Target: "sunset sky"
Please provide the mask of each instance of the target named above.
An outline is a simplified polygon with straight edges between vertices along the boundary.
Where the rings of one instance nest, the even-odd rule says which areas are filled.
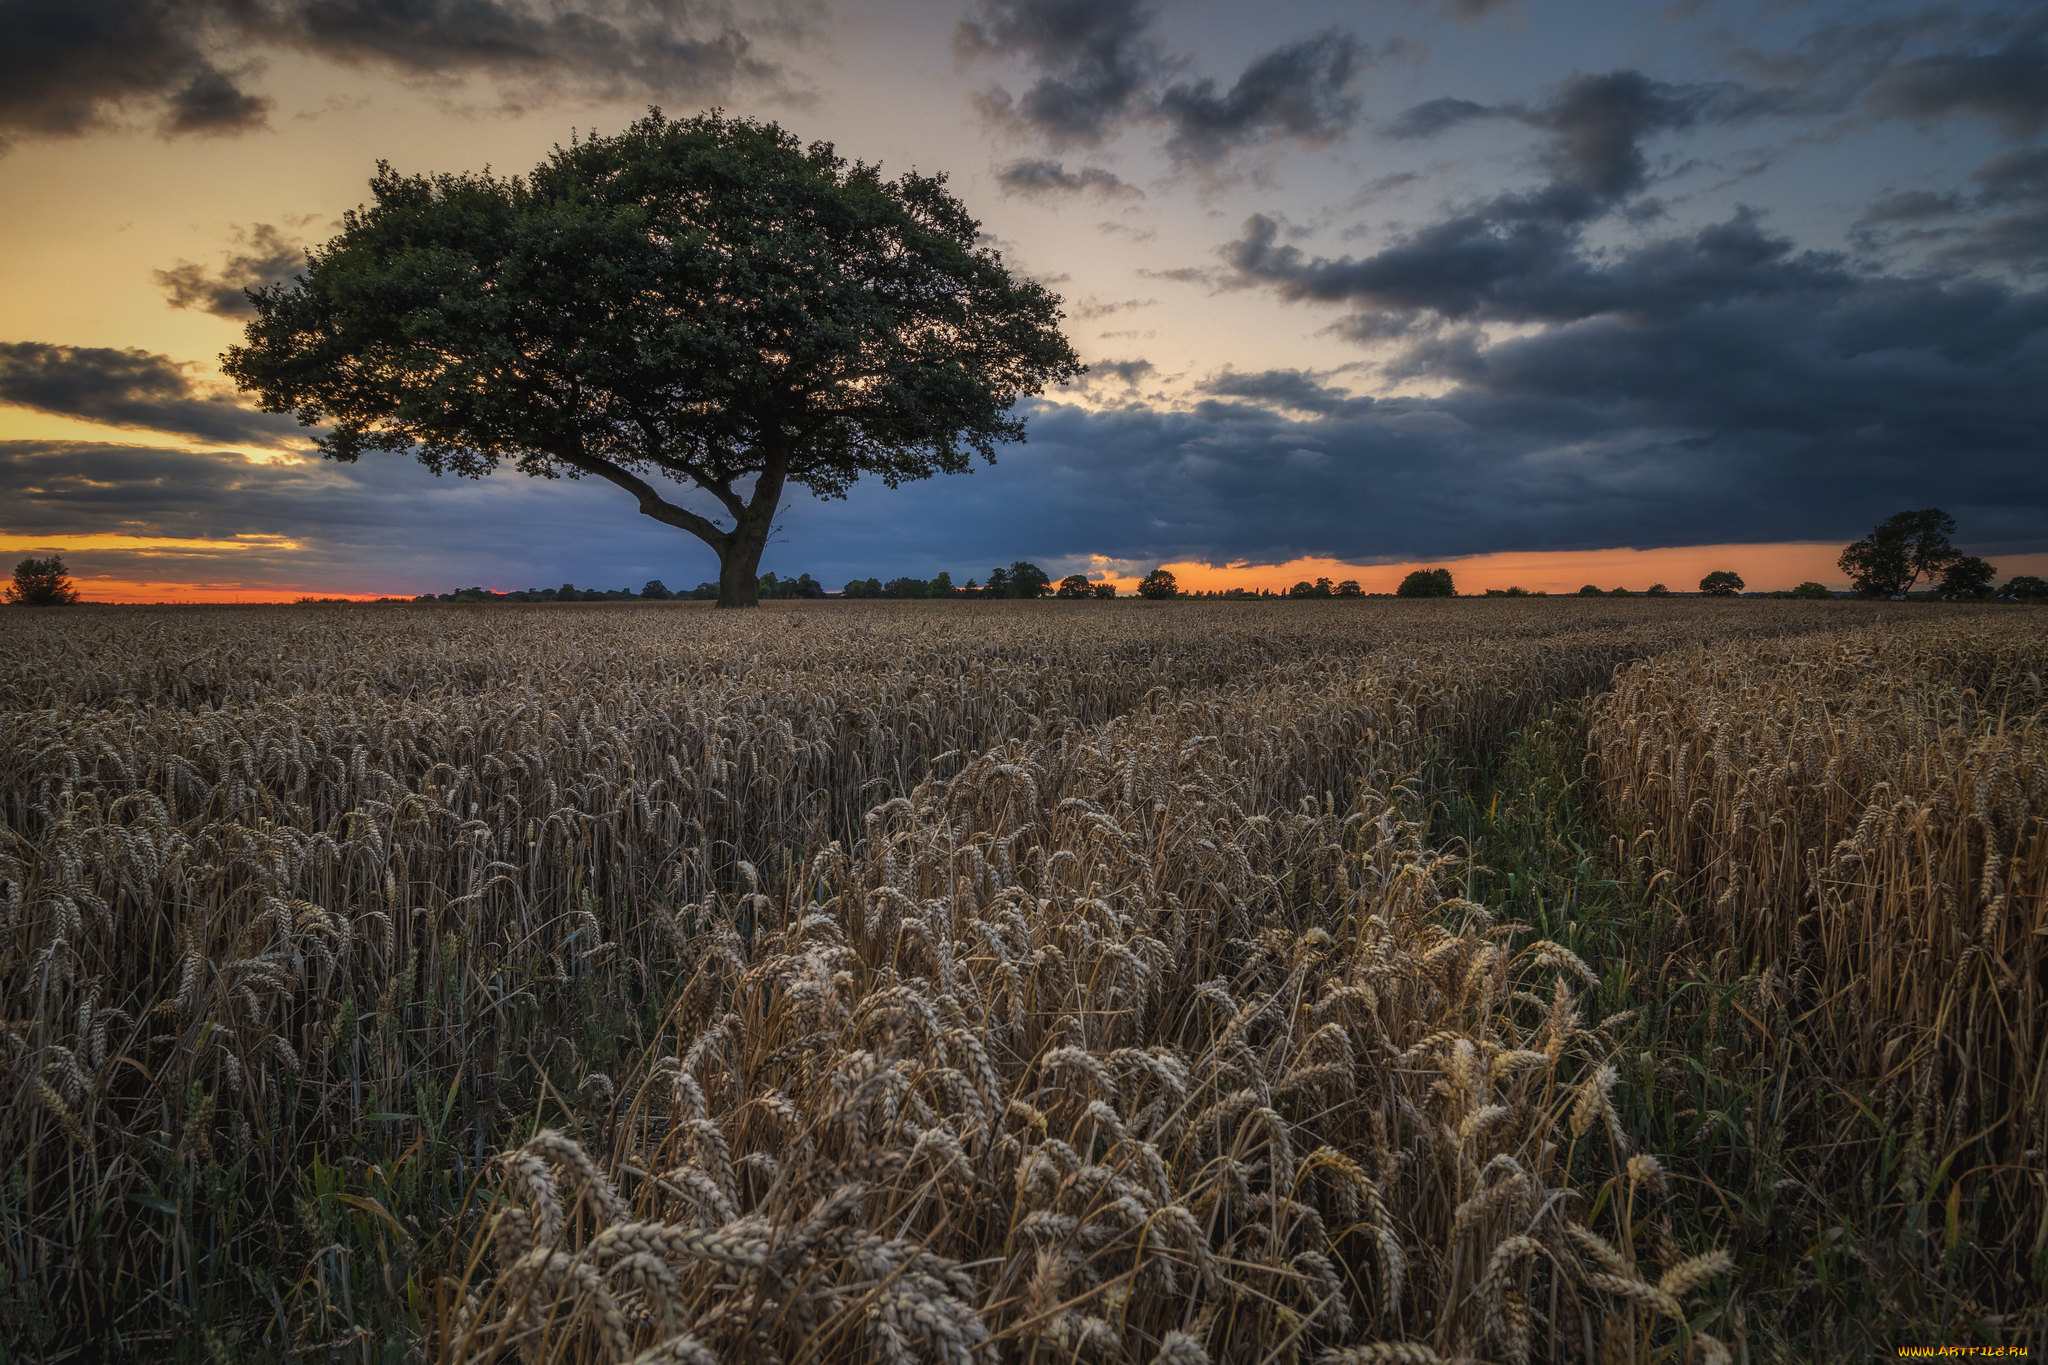
[[[1125,582],[1164,562],[1193,587],[1277,587],[1322,573],[1384,591],[1415,564],[1447,564],[1463,587],[1692,586],[1709,568],[1735,568],[1756,589],[1841,580],[1835,553],[1892,511],[1940,505],[2003,576],[2048,568],[2048,5],[1717,0],[1565,4],[1526,0],[1234,3],[1206,0],[826,0],[724,5],[683,0],[0,0],[0,555],[62,551],[89,598],[221,600],[713,579],[715,557],[607,484],[439,478],[398,454],[324,463],[292,420],[256,412],[222,380],[218,358],[248,317],[241,287],[287,277],[358,202],[380,158],[407,172],[528,169],[573,134],[616,132],[652,104],[675,116],[722,105],[895,170],[944,171],[1008,263],[1060,292],[1086,379],[1028,403],[1029,441],[972,473],[824,503],[794,492],[762,567],[826,581],[950,571],[959,582],[1017,558]]]

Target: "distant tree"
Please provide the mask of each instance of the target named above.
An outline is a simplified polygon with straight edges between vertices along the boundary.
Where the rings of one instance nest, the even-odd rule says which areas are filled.
[[[927,596],[934,598],[949,598],[957,594],[948,571],[942,571],[929,581]]]
[[[1298,582],[1290,588],[1287,595],[1291,598],[1303,599],[1315,596],[1314,586],[1310,581],[1304,580]]]
[[[720,584],[708,582],[700,582],[688,595],[693,600],[703,600],[716,601],[720,592]]]
[[[800,599],[822,599],[825,595],[825,588],[808,573],[801,573],[797,579],[785,584],[784,589],[786,597]]]
[[[1646,596],[1661,597],[1670,595],[1670,591],[1664,583],[1653,583],[1646,591]]]
[[[1008,570],[998,567],[991,571],[984,591],[986,596],[1004,598],[1011,596]]]
[[[645,585],[640,594],[643,599],[650,600],[668,600],[673,596],[660,579],[651,579]]]
[[[1362,589],[1357,579],[1346,579],[1336,584],[1335,595],[1344,598],[1355,598],[1362,595]]]
[[[2015,575],[2000,591],[2000,595],[2022,601],[2048,601],[2048,580],[2032,575]]]
[[[1604,595],[1602,591],[1596,585],[1590,584],[1586,584],[1579,589],[1577,595],[1584,596],[1599,596]]]
[[[1447,598],[1457,596],[1451,572],[1444,568],[1413,570],[1403,579],[1396,592],[1396,596],[1414,598]]]
[[[1629,589],[1624,586],[1619,586],[1609,591],[1608,595],[1615,597],[1627,597],[1633,595]]]
[[[1071,574],[1060,581],[1055,594],[1056,598],[1072,600],[1079,599],[1092,599],[1092,588],[1088,579],[1082,574]]]
[[[28,557],[19,561],[14,569],[12,582],[4,591],[8,604],[26,606],[62,606],[74,604],[80,600],[80,594],[71,580],[61,555],[53,555],[46,558]]]
[[[1700,580],[1699,589],[1703,594],[1720,597],[1734,596],[1742,592],[1745,586],[1743,579],[1735,572],[1726,570],[1712,571]]]
[[[1318,577],[1314,582],[1313,595],[1320,598],[1328,598],[1334,596],[1334,586],[1332,580],[1327,577]]]
[[[874,576],[866,579],[849,581],[844,587],[842,595],[848,598],[878,598],[884,595],[884,587],[880,580]]]
[[[318,443],[329,457],[351,462],[366,450],[413,451],[434,470],[480,477],[505,462],[532,476],[602,477],[630,494],[643,514],[699,537],[719,555],[723,606],[754,604],[760,555],[788,486],[839,498],[865,473],[889,485],[964,470],[1025,433],[1015,402],[1083,371],[1060,329],[1059,297],[1008,269],[941,177],[908,173],[894,180],[771,124],[710,114],[674,122],[654,111],[619,134],[562,147],[524,178],[474,174],[405,177],[384,165],[371,183],[371,206],[352,211],[295,282],[257,289],[246,344],[228,352],[226,371],[266,409],[332,428]],[[661,480],[696,485],[718,501],[723,525],[664,496]]]
[[[581,599],[581,594],[571,583],[565,582],[556,591],[556,600],[561,601],[577,601]]]
[[[761,575],[757,581],[758,600],[779,600],[785,595],[784,588],[777,575],[771,571]]]
[[[1163,566],[1156,568],[1141,580],[1138,590],[1139,596],[1153,600],[1162,600],[1174,598],[1178,595],[1178,585],[1174,574]]]
[[[1833,592],[1823,584],[1810,580],[1801,583],[1789,591],[1788,597],[1806,600],[1832,600]]]
[[[1849,577],[1853,589],[1861,596],[1886,598],[1906,595],[1922,579],[1932,582],[1960,557],[1947,538],[1957,529],[1953,518],[1937,507],[1896,513],[1864,538],[1846,546],[1838,560],[1838,567]]]
[[[890,580],[883,586],[882,596],[900,599],[925,598],[929,596],[929,581],[905,576]]]
[[[1019,599],[1035,599],[1045,596],[1051,587],[1052,581],[1042,569],[1027,561],[1012,562],[1008,572],[1009,595]]]
[[[1113,582],[1103,581],[1094,584],[1092,588],[1093,596],[1099,600],[1107,600],[1114,599],[1117,595],[1117,587]]]
[[[1988,597],[1996,572],[1995,566],[1977,556],[1959,556],[1945,566],[1940,583],[1941,596],[1961,599],[1976,599]]]

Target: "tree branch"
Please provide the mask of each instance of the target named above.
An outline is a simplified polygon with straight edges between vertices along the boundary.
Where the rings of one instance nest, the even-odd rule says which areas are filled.
[[[555,452],[557,458],[582,472],[605,479],[633,494],[638,501],[640,512],[656,520],[694,534],[722,555],[730,535],[705,517],[667,501],[645,480],[608,461],[578,453]]]

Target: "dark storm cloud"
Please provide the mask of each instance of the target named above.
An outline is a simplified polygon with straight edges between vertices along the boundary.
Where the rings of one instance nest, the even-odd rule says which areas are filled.
[[[195,308],[221,317],[238,319],[254,315],[245,291],[269,283],[284,281],[306,267],[304,245],[288,239],[272,225],[258,223],[243,236],[242,250],[230,252],[219,269],[211,271],[196,263],[182,260],[170,269],[152,272],[158,285],[164,289],[167,301],[177,308]]]
[[[742,84],[772,84],[780,73],[753,50],[756,36],[794,28],[803,10],[750,9],[746,23],[720,7],[687,8],[670,0],[0,0],[0,136],[75,134],[106,122],[124,107],[151,109],[166,134],[235,132],[262,125],[271,102],[222,69],[266,52],[293,51],[420,76],[488,76],[511,95],[562,86],[597,95],[704,100],[719,98]]]
[[[1315,147],[1344,136],[1358,118],[1357,82],[1374,60],[1373,50],[1344,31],[1330,30],[1286,44],[1253,59],[1225,90],[1213,77],[1168,80],[1180,63],[1168,58],[1154,31],[1158,12],[1144,0],[983,0],[974,16],[955,27],[954,48],[964,60],[1017,61],[1032,69],[1035,79],[1019,94],[994,86],[978,97],[987,116],[1042,139],[1055,148],[1099,145],[1136,121],[1160,126],[1166,150],[1177,164],[1211,170],[1240,149],[1287,137]]]
[[[1026,195],[1075,194],[1090,192],[1106,197],[1143,197],[1143,192],[1106,169],[1093,166],[1083,166],[1069,171],[1059,160],[1041,159],[1017,159],[996,172],[997,183],[1007,191]]]
[[[1979,187],[1975,192],[1914,190],[1890,194],[1873,203],[1854,226],[1853,239],[1866,250],[1879,251],[1892,246],[1928,246],[1927,260],[1936,265],[2006,268],[2028,275],[2048,269],[2048,149],[2025,149],[2002,154],[1979,167],[1970,177]]]
[[[167,131],[214,131],[261,122],[261,103],[246,95],[210,61],[201,44],[202,6],[184,6],[165,0],[0,0],[0,140],[23,135],[78,134],[104,121],[110,108],[135,100],[157,104]]]
[[[1157,107],[1169,130],[1165,148],[1177,162],[1214,165],[1242,146],[1276,137],[1289,137],[1311,146],[1331,142],[1350,130],[1358,115],[1357,82],[1372,53],[1346,32],[1330,30],[1274,50],[1252,62],[1225,93],[1209,78],[1172,84],[1159,94]]]
[[[1355,398],[1325,384],[1316,375],[1297,369],[1277,369],[1255,372],[1226,371],[1201,381],[1197,387],[1202,392],[1218,398],[1241,400],[1278,411],[1306,413],[1325,416],[1347,413],[1362,413],[1374,405],[1372,398]]]
[[[1871,86],[1867,98],[1877,108],[1907,119],[1926,121],[1957,113],[1984,118],[2012,138],[2030,138],[2048,124],[2048,12],[2036,6],[2007,42],[1989,51],[1952,51],[1907,60],[1887,69]]]
[[[1142,104],[1148,85],[1163,68],[1164,59],[1150,30],[1156,14],[1144,0],[984,0],[977,16],[958,23],[953,44],[963,59],[1022,59],[1040,73],[1020,97],[998,88],[984,96],[984,107],[996,117],[1021,123],[1056,146],[1099,144]]]
[[[168,96],[162,127],[169,134],[203,133],[210,134],[232,134],[263,126],[272,100],[245,93],[230,77],[215,69],[198,70],[185,85]]]
[[[1405,110],[1387,125],[1384,135],[1399,140],[1425,139],[1465,123],[1507,118],[1548,134],[1540,159],[1559,184],[1570,184],[1602,199],[1613,199],[1640,189],[1648,180],[1648,165],[1640,144],[1650,134],[1688,128],[1706,116],[1740,117],[1742,101],[1729,87],[1668,84],[1630,69],[1598,75],[1577,74],[1565,81],[1548,101],[1540,105],[1508,104],[1493,107],[1451,97],[1432,99]]]
[[[78,348],[23,342],[0,344],[0,401],[89,421],[177,433],[203,441],[276,447],[307,435],[290,417],[255,412],[228,398],[200,393],[179,365],[167,357],[136,349]]]

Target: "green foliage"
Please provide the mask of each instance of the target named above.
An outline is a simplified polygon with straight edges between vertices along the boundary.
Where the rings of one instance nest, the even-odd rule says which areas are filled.
[[[1045,596],[1053,584],[1048,575],[1036,565],[1027,561],[1017,561],[1012,563],[1004,576],[1007,586],[1007,596],[1020,599],[1035,599]],[[991,588],[995,583],[997,574],[1003,574],[1001,569],[991,574]]]
[[[1009,271],[941,177],[909,172],[894,180],[775,126],[715,113],[675,122],[654,111],[619,135],[562,147],[524,179],[481,173],[406,177],[381,164],[367,206],[344,214],[342,233],[312,252],[303,277],[252,292],[257,315],[224,367],[264,408],[332,429],[317,442],[330,458],[351,462],[367,451],[411,452],[434,471],[479,477],[505,463],[538,478],[600,476],[633,495],[642,513],[699,537],[721,557],[721,605],[750,605],[761,551],[787,483],[839,498],[865,473],[889,485],[964,470],[1025,433],[1014,402],[1083,370],[1059,328],[1059,297]],[[693,483],[719,501],[726,525],[665,500],[649,477]]]
[[[864,580],[853,580],[844,585],[842,596],[851,599],[864,599],[879,598],[884,595],[884,587],[880,580],[874,577],[870,577]]]
[[[1396,596],[1415,598],[1447,598],[1457,596],[1451,572],[1446,568],[1417,569],[1406,576],[1397,589]]]
[[[1699,591],[1707,596],[1730,597],[1738,595],[1744,590],[1745,584],[1740,575],[1730,570],[1719,570],[1708,573],[1700,580]]]
[[[646,583],[641,592],[641,597],[646,600],[668,600],[674,596],[660,579],[651,579]]]
[[[1845,547],[1837,566],[1848,576],[1855,591],[1865,597],[1898,597],[1909,593],[1919,580],[1933,581],[1960,557],[1947,538],[1957,529],[1953,518],[1937,507],[1897,513],[1875,528],[1870,535]]]
[[[955,595],[956,591],[948,571],[941,571],[929,581],[927,596],[934,598],[949,598]]]
[[[1114,599],[1117,595],[1117,589],[1115,583],[1104,581],[1095,583],[1092,588],[1093,596],[1099,600],[1107,600]]]
[[[1092,585],[1084,575],[1071,574],[1061,580],[1055,593],[1056,598],[1069,600],[1084,599],[1093,599]]]
[[[75,604],[81,596],[68,576],[68,571],[60,554],[45,558],[27,557],[18,562],[14,570],[12,583],[4,589],[5,599],[9,604],[27,606],[61,606]]]
[[[1788,596],[1795,599],[1812,600],[1830,600],[1834,597],[1832,591],[1819,582],[1809,580],[1801,583],[1789,591]]]
[[[1940,584],[1940,591],[1943,596],[1961,599],[1979,599],[1988,597],[1996,574],[1995,566],[1977,556],[1959,556],[1945,567]]]
[[[2023,601],[2048,601],[2048,580],[2032,575],[2016,575],[2000,591],[2000,595]]]
[[[1167,600],[1178,596],[1179,591],[1175,575],[1162,566],[1154,569],[1141,581],[1138,590],[1139,595],[1149,600]]]

